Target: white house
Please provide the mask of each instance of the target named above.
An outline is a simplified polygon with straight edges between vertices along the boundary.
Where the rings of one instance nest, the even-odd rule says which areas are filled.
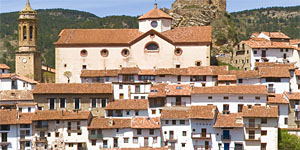
[[[24,77],[14,74],[7,73],[3,74],[0,74],[0,90],[10,90],[14,89],[19,90],[30,90],[34,89],[35,86],[38,82],[35,81],[26,77]]]

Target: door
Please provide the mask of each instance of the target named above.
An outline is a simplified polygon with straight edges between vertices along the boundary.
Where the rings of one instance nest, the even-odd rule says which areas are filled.
[[[80,99],[75,99],[75,109],[80,109]]]
[[[50,110],[54,110],[55,108],[55,99],[51,99],[49,100],[50,102]]]
[[[78,143],[78,147],[77,148],[78,150],[82,150],[83,148],[82,143]]]
[[[116,147],[118,147],[118,138],[114,138],[113,146]]]
[[[205,150],[208,150],[209,148],[209,141],[205,141]]]
[[[102,108],[106,107],[106,99],[101,99]]]
[[[2,133],[2,137],[1,135],[2,139],[1,142],[7,142],[7,133]]]
[[[174,131],[169,131],[169,139],[174,139]]]
[[[266,57],[266,51],[262,51],[262,53],[261,57]]]
[[[207,138],[206,137],[206,133],[207,135],[206,130],[206,128],[202,128],[201,131],[201,137]]]
[[[224,143],[224,150],[230,150],[229,145],[229,143]]]
[[[175,143],[173,142],[171,142],[171,150],[175,150]]]
[[[144,147],[148,147],[148,137],[144,137]]]
[[[249,121],[249,127],[255,127],[255,119],[254,118],[250,118]]]
[[[176,106],[180,106],[181,104],[181,97],[176,97]]]

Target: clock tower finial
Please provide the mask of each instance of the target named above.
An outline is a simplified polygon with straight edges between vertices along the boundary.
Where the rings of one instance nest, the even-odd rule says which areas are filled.
[[[19,23],[18,27],[19,35],[18,37],[19,41],[19,48],[16,54],[15,62],[16,60],[15,66],[16,64],[16,70],[15,70],[17,75],[24,76],[35,80],[36,81],[41,81],[41,55],[37,47],[37,31],[38,27],[37,20],[38,22],[37,16],[37,12],[31,8],[29,0],[27,0],[26,6],[25,7],[19,14]]]

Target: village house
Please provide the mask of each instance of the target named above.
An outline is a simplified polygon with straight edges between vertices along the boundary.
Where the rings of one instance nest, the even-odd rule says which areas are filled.
[[[113,88],[111,84],[95,83],[87,83],[83,84],[71,83],[62,83],[58,84],[48,83],[43,84],[38,84],[33,91],[34,100],[38,105],[38,110],[68,110],[72,111],[74,110],[91,111],[94,116],[104,116],[104,109],[109,102],[113,101]]]

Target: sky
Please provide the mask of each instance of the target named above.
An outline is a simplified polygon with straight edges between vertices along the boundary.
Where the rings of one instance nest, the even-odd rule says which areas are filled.
[[[92,13],[100,17],[108,16],[113,15],[123,15],[136,16],[141,15],[151,10],[154,6],[155,0],[30,0],[31,5],[33,9],[41,9],[60,8],[78,10]],[[270,7],[277,6],[295,6],[300,5],[300,0],[227,0],[227,12],[233,12],[240,11],[249,9]],[[27,0],[0,0],[0,13],[16,11],[21,11],[25,6]],[[164,7],[171,8],[172,3],[176,0],[157,0],[158,6],[160,8]]]

